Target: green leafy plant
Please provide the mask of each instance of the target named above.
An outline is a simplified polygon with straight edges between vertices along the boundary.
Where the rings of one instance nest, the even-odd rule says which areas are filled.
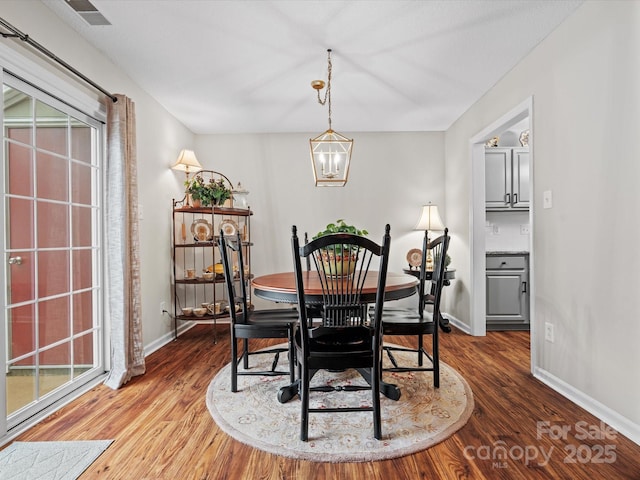
[[[348,225],[343,219],[339,219],[334,223],[329,223],[325,228],[312,237],[314,240],[321,237],[332,234],[345,233],[362,236],[366,236],[369,232],[364,229],[360,229],[352,225]],[[356,257],[358,250],[358,246],[340,245],[335,245],[328,251],[324,251],[322,255],[325,262],[329,262],[329,258],[333,258],[334,255],[339,256],[344,252],[349,252],[351,256]],[[345,262],[348,257],[349,256],[345,255]],[[336,258],[340,261],[342,258]]]
[[[343,219],[339,219],[334,223],[328,223],[325,229],[319,232],[315,236],[311,237],[314,239],[331,234],[342,233],[346,233],[364,236],[368,235],[368,231],[364,229],[359,229],[352,225],[347,225]]]
[[[207,183],[201,175],[198,174],[192,179],[185,181],[185,185],[187,193],[190,194],[193,200],[199,200],[202,206],[211,206],[209,205],[219,206],[223,205],[232,195],[232,190],[225,185],[225,180],[221,178],[217,180],[212,178]]]

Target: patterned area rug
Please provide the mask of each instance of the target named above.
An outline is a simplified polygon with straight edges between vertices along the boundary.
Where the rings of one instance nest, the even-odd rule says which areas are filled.
[[[109,446],[114,440],[101,440],[97,441],[27,442],[15,442],[0,452],[0,480],[76,480]]]
[[[384,373],[383,380],[401,387],[401,399],[394,401],[382,396],[382,441],[373,437],[372,412],[330,413],[310,413],[309,442],[299,441],[300,423],[300,402],[297,396],[286,404],[277,402],[277,393],[280,387],[288,384],[288,377],[240,376],[238,380],[239,392],[230,392],[230,365],[224,366],[209,385],[206,400],[209,411],[221,429],[234,438],[253,447],[282,456],[321,462],[358,462],[395,458],[426,449],[442,441],[466,424],[473,410],[473,397],[469,385],[455,370],[441,362],[440,389],[433,389],[433,377],[432,372]],[[370,404],[370,391],[350,392],[342,391],[330,393],[313,392],[310,398],[312,407]],[[327,384],[338,385],[365,383],[356,371],[347,371],[338,373],[321,371],[312,379],[312,385]],[[258,355],[251,358],[252,369],[267,369],[273,357],[266,355]],[[408,365],[417,356],[401,352],[394,352],[394,356],[404,365]],[[279,367],[285,367],[281,358]]]

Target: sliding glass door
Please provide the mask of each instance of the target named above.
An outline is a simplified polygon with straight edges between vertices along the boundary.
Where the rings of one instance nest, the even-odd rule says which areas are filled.
[[[104,372],[102,298],[101,186],[102,128],[100,123],[39,90],[8,75],[3,76],[3,127],[2,210],[4,266],[2,280],[2,307],[3,318],[0,350],[3,362],[1,380],[5,432],[63,399],[65,395]]]

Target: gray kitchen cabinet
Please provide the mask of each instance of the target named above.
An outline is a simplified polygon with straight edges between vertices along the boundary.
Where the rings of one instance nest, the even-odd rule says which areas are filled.
[[[487,253],[486,264],[486,312],[487,330],[529,330],[529,281],[528,254],[524,253]]]
[[[494,147],[487,147],[485,151],[485,197],[487,210],[502,210],[509,209],[528,210],[530,202],[529,171],[529,147],[512,148]]]

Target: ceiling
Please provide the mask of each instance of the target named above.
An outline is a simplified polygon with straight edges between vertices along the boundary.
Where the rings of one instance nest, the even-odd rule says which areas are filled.
[[[319,105],[310,81],[327,78],[327,49],[332,48],[332,124],[338,132],[440,131],[445,130],[579,6],[582,0],[161,0],[90,0],[111,25],[92,26],[62,0],[42,0],[47,6],[118,66],[195,134],[234,133],[321,132],[328,127],[328,109]],[[111,87],[93,79],[108,91]],[[63,58],[65,52],[53,52]]]

